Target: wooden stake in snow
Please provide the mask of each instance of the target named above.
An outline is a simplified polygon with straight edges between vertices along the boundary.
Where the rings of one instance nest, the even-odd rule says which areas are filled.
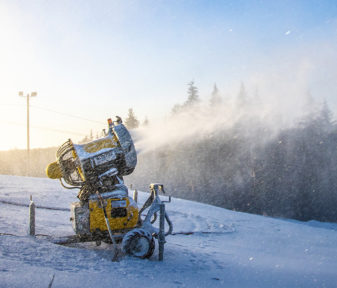
[[[34,236],[35,236],[35,205],[32,199],[32,195],[30,195],[29,213],[29,235]]]

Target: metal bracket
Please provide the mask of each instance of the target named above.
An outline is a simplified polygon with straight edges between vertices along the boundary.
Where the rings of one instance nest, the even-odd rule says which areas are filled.
[[[167,196],[169,197],[168,200],[161,200],[162,203],[171,203],[171,195]]]
[[[157,235],[155,236],[156,238],[159,234],[159,229],[154,227],[153,226],[151,222],[152,217],[158,212],[160,212],[160,209],[161,205],[166,205],[163,203],[170,203],[171,201],[171,196],[169,196],[169,200],[167,201],[161,201],[158,191],[164,191],[164,189],[163,184],[155,183],[151,184],[150,185],[151,195],[144,205],[140,211],[140,215],[146,208],[150,207],[146,216],[141,226],[152,234]],[[164,213],[164,217],[166,221],[168,224],[169,228],[168,232],[164,233],[166,235],[171,234],[173,230],[173,225],[167,213],[165,211]]]

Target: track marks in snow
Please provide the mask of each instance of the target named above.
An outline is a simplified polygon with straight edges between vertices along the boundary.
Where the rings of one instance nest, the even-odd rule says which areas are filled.
[[[69,248],[53,244],[43,240],[38,240],[28,236],[24,237],[2,236],[4,237],[0,237],[0,252],[3,258],[12,259],[29,265],[53,268],[60,271],[76,272],[84,270],[89,271],[96,269],[92,263],[100,263],[100,266],[111,266],[111,260],[103,261],[99,254],[89,250]],[[27,245],[20,245],[20,243],[27,243],[27,240],[31,244],[27,250]],[[0,267],[1,270],[5,267]]]
[[[173,233],[182,234],[186,233],[187,234],[192,232],[195,233],[220,233],[218,234],[227,233],[232,233],[236,231],[235,227],[233,223],[225,223],[225,221],[219,221],[219,219],[213,219],[204,217],[200,215],[196,215],[191,213],[185,213],[178,211],[167,211],[168,214],[174,224]]]

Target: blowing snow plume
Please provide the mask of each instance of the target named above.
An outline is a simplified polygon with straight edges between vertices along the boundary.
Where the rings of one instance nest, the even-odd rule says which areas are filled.
[[[311,94],[310,89],[314,90],[315,96],[325,98],[326,92],[318,94],[317,87],[312,85],[319,76],[322,66],[326,66],[327,58],[337,57],[337,53],[331,54],[330,49],[319,47],[322,54],[316,55],[316,49],[312,48],[304,56],[298,51],[287,52],[282,54],[282,60],[273,59],[271,63],[264,65],[269,67],[267,71],[263,70],[258,70],[251,74],[247,81],[247,87],[242,82],[239,88],[235,87],[223,93],[214,86],[210,101],[203,101],[199,98],[198,91],[193,82],[189,83],[188,97],[185,103],[174,106],[170,116],[156,122],[152,122],[147,126],[137,130],[136,146],[140,153],[145,153],[149,151],[190,141],[197,142],[203,138],[240,125],[245,127],[240,133],[254,134],[256,129],[256,121],[263,122],[264,128],[274,135],[280,130],[294,127],[303,117],[317,113],[322,103],[317,103]],[[330,66],[329,71],[334,75],[336,69]],[[231,96],[224,97],[223,94]]]
[[[337,221],[337,213],[334,207],[337,205],[337,184],[336,176],[337,159],[336,142],[337,128],[332,119],[332,114],[327,104],[317,105],[309,94],[303,96],[300,102],[305,109],[297,109],[297,113],[282,115],[280,109],[264,102],[258,95],[248,97],[243,85],[236,99],[220,99],[215,105],[203,104],[199,100],[191,105],[184,104],[177,106],[171,116],[159,123],[151,123],[145,127],[135,130],[135,144],[139,152],[139,166],[127,181],[146,191],[150,182],[160,182],[165,184],[167,191],[176,196],[221,206],[226,208],[260,214],[307,220],[312,219]]]
[[[271,115],[265,107],[258,103],[249,103],[250,100],[242,99],[242,102],[247,101],[247,103],[239,103],[235,100],[228,100],[217,104],[213,106],[199,103],[190,106],[182,107],[180,111],[172,114],[167,118],[151,123],[147,126],[140,128],[135,131],[136,145],[139,154],[146,153],[167,147],[171,147],[188,142],[192,142],[196,143],[201,141],[204,137],[209,137],[220,132],[234,127],[240,121],[252,119],[259,121],[266,121],[266,123],[272,123]],[[246,133],[250,133],[254,126],[246,128]]]

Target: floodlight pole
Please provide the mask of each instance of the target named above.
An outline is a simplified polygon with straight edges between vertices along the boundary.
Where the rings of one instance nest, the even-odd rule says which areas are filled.
[[[25,96],[24,95],[24,94],[21,90],[18,95],[22,97],[26,97],[27,101],[27,154],[28,164],[29,166],[30,150],[30,122],[29,109],[30,105],[29,103],[30,97],[35,97],[37,96],[37,92],[31,92],[29,95],[29,93]]]
[[[30,151],[30,125],[29,118],[30,120],[29,113],[29,100],[30,96],[28,93],[26,97],[27,101],[27,152],[29,155]]]

